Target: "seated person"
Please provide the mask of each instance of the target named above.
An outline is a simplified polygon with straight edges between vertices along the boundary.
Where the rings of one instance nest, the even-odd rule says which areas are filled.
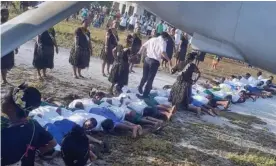
[[[72,128],[72,129],[64,138],[61,144],[61,149],[62,155],[61,155],[64,162],[66,166],[84,166],[86,165],[89,158],[92,162],[95,158],[95,156],[90,147],[90,143],[89,139],[83,130],[80,126],[76,126]]]

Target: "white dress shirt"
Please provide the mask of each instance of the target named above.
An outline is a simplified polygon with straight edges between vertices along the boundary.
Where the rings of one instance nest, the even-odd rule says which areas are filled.
[[[145,47],[147,51],[147,57],[150,58],[154,59],[160,62],[162,59],[162,53],[165,52],[166,52],[166,48],[167,44],[165,40],[161,37],[163,36],[160,36],[156,38],[152,38],[145,43],[144,42],[143,47]]]

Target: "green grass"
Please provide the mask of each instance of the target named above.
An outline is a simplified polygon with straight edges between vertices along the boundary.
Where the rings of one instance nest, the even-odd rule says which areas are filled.
[[[233,154],[233,153],[228,155],[228,158],[233,161],[236,165],[243,166],[275,166],[276,164],[276,159],[274,155],[274,157],[261,155],[262,154],[243,154],[241,155],[237,154]]]

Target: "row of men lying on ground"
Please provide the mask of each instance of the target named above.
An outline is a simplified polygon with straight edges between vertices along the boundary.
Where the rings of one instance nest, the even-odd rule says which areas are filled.
[[[81,162],[86,162],[89,157],[92,159],[97,158],[90,149],[88,141],[103,145],[104,143],[94,138],[90,135],[91,131],[102,131],[111,132],[115,129],[129,130],[132,131],[132,136],[135,137],[142,134],[142,127],[138,124],[150,124],[156,127],[160,127],[162,122],[170,119],[175,112],[175,108],[170,106],[167,98],[170,92],[169,87],[171,86],[165,86],[163,90],[153,90],[151,94],[151,98],[142,100],[138,99],[136,95],[139,92],[131,89],[124,90],[121,96],[107,99],[103,93],[94,91],[90,93],[91,99],[82,99],[73,101],[69,106],[70,110],[59,106],[52,106],[48,103],[42,103],[40,107],[31,111],[30,116],[37,120],[41,126],[45,127],[54,137],[61,146],[62,156],[67,166],[68,165],[80,165]],[[205,94],[199,93],[200,90],[199,85],[195,85],[191,103],[188,109],[198,113],[202,112],[212,115],[218,113],[217,106],[221,105],[226,109],[228,108],[230,103],[237,103],[244,102],[250,95],[244,89],[238,93],[238,97],[233,96],[222,98],[218,93],[218,88],[214,91],[209,89],[205,89]],[[9,114],[9,110],[12,108],[4,107],[9,100],[5,100],[2,104],[2,111],[10,116],[15,114]],[[1,115],[1,134],[3,131],[11,132],[9,126],[6,131],[2,129],[5,125],[2,124],[3,120]],[[32,94],[29,100],[33,103],[35,99]],[[14,103],[18,97],[9,97],[10,98],[14,98],[12,103]],[[269,83],[269,87],[275,88],[275,85]],[[29,105],[27,101],[23,95],[22,99]],[[211,85],[202,84],[202,87]],[[18,93],[12,93],[12,96],[16,95]],[[269,80],[274,79],[271,76]],[[25,146],[22,146],[24,152]],[[222,87],[221,91],[225,91]],[[232,81],[234,82],[235,77]]]
[[[86,127],[86,130],[103,131],[110,131],[115,128],[119,129],[132,131],[132,136],[135,137],[142,134],[142,127],[134,124],[149,124],[155,126],[155,127],[160,126],[163,121],[168,121],[175,112],[176,110],[168,101],[168,96],[170,92],[169,86],[165,86],[163,90],[152,90],[151,97],[142,100],[136,97],[137,92],[132,93],[129,89],[127,93],[122,93],[120,96],[111,98],[105,98],[105,94],[102,92],[94,92],[89,95],[93,98],[91,99],[82,99],[74,100],[69,106],[70,110],[59,107],[44,106],[32,111],[30,115],[38,115],[34,117],[40,122],[42,126],[52,127],[55,128],[50,122],[56,122],[64,119],[68,119],[72,125],[77,124]],[[188,109],[197,113],[197,114],[206,113],[213,116],[219,113],[218,106],[223,106],[224,111],[228,109],[230,104],[242,103],[246,101],[246,99],[251,98],[255,101],[256,97],[260,96],[265,97],[271,97],[271,92],[262,91],[259,93],[248,92],[245,90],[240,90],[235,93],[221,93],[229,90],[225,84],[220,84],[220,87],[213,87],[213,89],[206,89],[202,87],[207,86],[211,87],[211,84],[203,84],[201,88],[200,85],[195,85],[193,90],[192,101]],[[63,136],[61,135],[57,135],[58,142],[61,143]],[[66,133],[69,131],[64,131],[61,133]]]

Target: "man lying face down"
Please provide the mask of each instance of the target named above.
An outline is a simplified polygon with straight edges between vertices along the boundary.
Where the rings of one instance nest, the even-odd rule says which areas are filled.
[[[120,117],[119,118],[117,113],[117,116],[111,109],[103,107],[91,107],[93,108],[90,108],[88,115],[89,114],[99,122],[100,122],[101,126],[100,125],[94,126],[90,119],[89,119],[86,121],[84,123],[85,130],[99,131],[103,130],[109,132],[115,129],[118,130],[122,130],[131,131],[132,133],[132,137],[136,139],[137,135],[142,135],[142,127],[139,125],[134,124],[130,122],[125,121],[124,118]],[[76,103],[77,108],[79,108],[79,109],[83,108],[83,104],[81,103]],[[102,117],[106,119],[104,120],[98,120],[99,118],[102,119]],[[102,129],[103,125],[108,128]]]

